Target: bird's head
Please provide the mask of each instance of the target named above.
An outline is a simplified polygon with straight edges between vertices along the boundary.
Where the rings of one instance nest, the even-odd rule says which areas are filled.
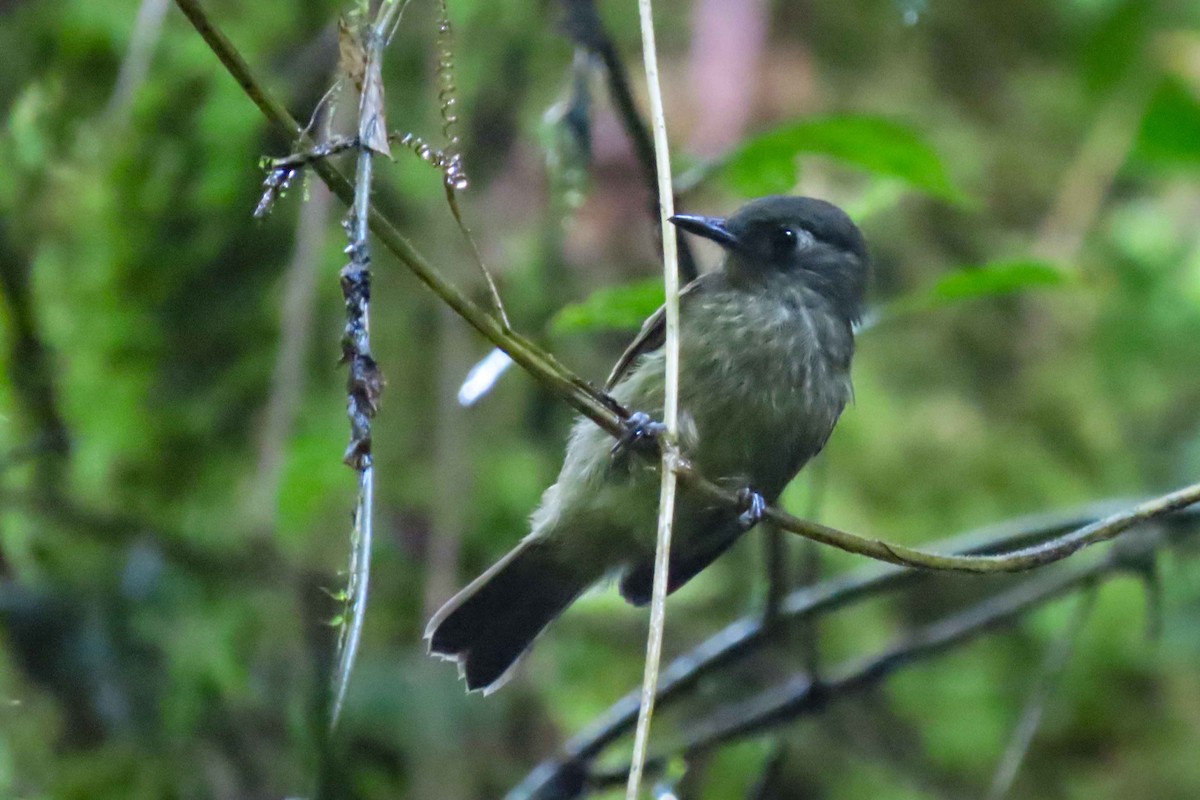
[[[822,200],[806,197],[770,196],[750,201],[729,218],[679,214],[670,219],[680,229],[718,242],[727,252],[725,267],[733,277],[755,278],[780,275],[800,281],[830,301],[838,312],[853,322],[861,316],[869,267],[869,258],[865,240],[860,230],[840,208]]]

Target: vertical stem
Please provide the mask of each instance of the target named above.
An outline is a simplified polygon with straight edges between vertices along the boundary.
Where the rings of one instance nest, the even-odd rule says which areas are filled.
[[[373,173],[373,147],[383,136],[384,117],[381,69],[382,50],[392,21],[397,19],[403,6],[394,0],[388,0],[379,10],[376,24],[365,32],[366,70],[359,108],[358,133],[359,148],[353,201],[348,228],[350,261],[341,271],[341,282],[346,305],[346,326],[342,344],[344,361],[349,366],[347,410],[351,428],[351,441],[345,457],[346,463],[358,472],[359,489],[351,538],[350,574],[337,669],[334,676],[331,727],[338,723],[358,647],[366,610],[372,543],[374,484],[371,419],[375,415],[383,382],[370,348],[369,302],[371,274],[370,231],[371,193]]]
[[[367,603],[372,545],[374,484],[373,467],[368,466],[359,473],[359,495],[355,511],[348,588],[350,614],[342,623],[344,627],[339,643],[340,652],[334,677],[333,698],[329,717],[331,730],[337,725],[343,707],[353,665],[361,637]]]
[[[764,626],[773,627],[779,619],[779,607],[788,590],[787,548],[784,535],[772,521],[766,520],[763,525],[764,561],[767,583],[767,590],[763,615]]]
[[[669,153],[661,89],[659,79],[651,0],[639,0],[639,12],[659,189],[658,193],[664,257],[665,311],[666,323],[664,417],[667,433],[663,449],[663,463],[651,612],[641,702],[626,796],[628,800],[636,800],[642,776],[657,685],[665,617],[669,556],[676,493],[675,446],[677,428],[679,355],[678,250],[670,219],[674,214]]]
[[[370,122],[360,114],[360,149],[357,164],[354,202],[351,213],[350,240],[351,259],[342,272],[342,284],[347,306],[347,324],[343,347],[343,359],[349,364],[348,411],[351,427],[351,443],[346,456],[347,463],[358,471],[359,487],[351,539],[351,554],[347,593],[347,612],[343,621],[343,634],[339,642],[339,657],[335,674],[331,726],[339,720],[359,642],[366,605],[371,551],[374,482],[371,448],[371,417],[374,413],[375,391],[370,386],[373,381],[378,387],[375,362],[370,354],[369,333],[370,261],[368,226],[373,154],[361,133]],[[377,49],[369,48],[369,58],[378,53]]]
[[[1001,800],[1009,793],[1040,724],[1046,706],[1049,701],[1060,676],[1067,667],[1071,654],[1094,607],[1097,588],[1094,584],[1080,596],[1068,626],[1047,651],[1039,668],[1034,688],[1027,701],[1019,722],[1002,757],[987,795],[988,800]]]
[[[829,481],[829,453],[822,453],[808,465],[809,492],[806,519],[819,520]],[[801,664],[813,682],[820,681],[819,634],[819,620],[814,617],[803,620],[798,629]],[[819,583],[821,568],[819,546],[810,539],[801,543],[800,566],[797,582],[798,587],[808,587]]]
[[[122,128],[127,121],[135,95],[146,79],[154,52],[161,38],[163,24],[169,5],[168,0],[142,0],[136,17],[128,51],[120,67],[114,89],[105,112],[108,121]]]

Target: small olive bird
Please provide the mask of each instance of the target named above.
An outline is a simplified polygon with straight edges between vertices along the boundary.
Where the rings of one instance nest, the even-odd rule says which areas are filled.
[[[862,233],[842,210],[827,202],[806,197],[774,196],[751,201],[728,219],[680,214],[670,219],[679,228],[718,243],[726,253],[721,267],[692,281],[680,292],[679,446],[704,477],[747,489],[743,508],[719,507],[680,484],[669,564],[669,592],[679,588],[716,559],[760,519],[763,509],[825,444],[852,393],[850,371],[854,342],[852,327],[861,315],[870,262]],[[469,690],[493,691],[505,683],[514,665],[544,628],[589,587],[606,576],[618,575],[621,594],[633,605],[645,605],[651,597],[660,480],[652,459],[627,457],[639,442],[662,431],[648,414],[663,414],[665,314],[662,308],[647,321],[608,377],[607,390],[633,413],[616,448],[603,430],[584,417],[575,421],[558,481],[546,490],[532,518],[532,531],[522,542],[443,606],[425,631],[431,653],[457,662]]]

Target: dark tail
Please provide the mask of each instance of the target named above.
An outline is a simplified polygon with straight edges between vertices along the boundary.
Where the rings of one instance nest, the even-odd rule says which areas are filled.
[[[538,539],[526,539],[444,605],[432,618],[425,632],[430,652],[458,662],[469,690],[483,690],[485,694],[497,689],[507,681],[510,669],[544,628],[580,595],[592,581],[555,559],[553,545]]]

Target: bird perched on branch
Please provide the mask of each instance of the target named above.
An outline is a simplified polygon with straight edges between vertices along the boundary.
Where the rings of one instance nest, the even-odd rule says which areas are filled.
[[[870,261],[862,233],[842,210],[822,200],[776,195],[752,201],[727,219],[679,214],[670,220],[679,228],[718,243],[726,253],[720,268],[691,282],[680,292],[679,447],[703,476],[746,489],[743,508],[716,506],[682,483],[677,497],[668,591],[679,588],[729,548],[762,514],[803,466],[823,448],[851,395],[850,367],[854,346],[852,326],[861,315]],[[585,417],[575,421],[558,481],[546,490],[532,518],[532,531],[519,545],[445,604],[432,618],[425,633],[431,653],[457,662],[470,690],[493,691],[505,683],[517,661],[543,629],[589,587],[609,574],[618,576],[621,594],[634,606],[651,600],[660,480],[651,460],[630,457],[638,442],[662,431],[649,415],[663,414],[665,315],[661,308],[647,322],[613,369],[607,387],[618,402],[634,411],[616,448],[603,430]]]

